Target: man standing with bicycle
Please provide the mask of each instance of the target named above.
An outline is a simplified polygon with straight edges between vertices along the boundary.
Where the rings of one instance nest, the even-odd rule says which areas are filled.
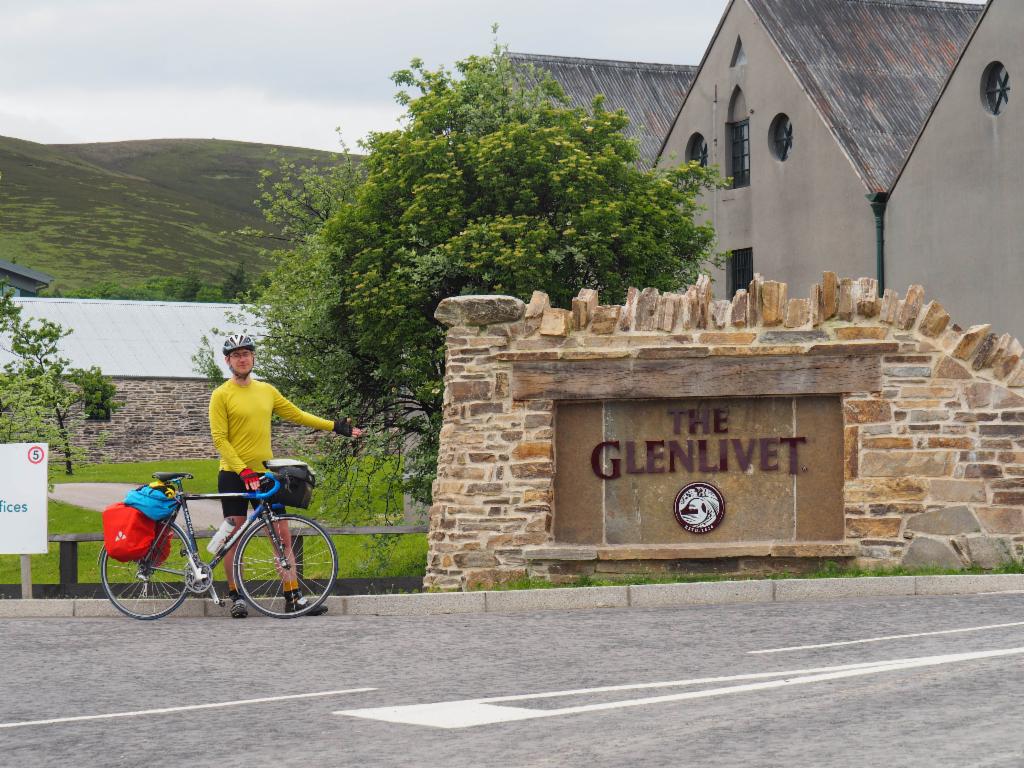
[[[232,376],[213,392],[209,406],[209,419],[213,442],[221,457],[218,484],[218,493],[259,492],[260,475],[253,467],[263,467],[263,462],[273,457],[271,446],[271,416],[275,414],[284,419],[304,426],[357,438],[364,432],[352,425],[350,420],[331,421],[317,417],[298,408],[269,383],[253,379],[255,344],[248,334],[236,334],[228,337],[223,344],[223,354]],[[224,565],[228,579],[232,618],[246,618],[249,612],[232,579],[234,551],[234,546],[225,556]],[[306,602],[293,572],[282,571],[287,611],[292,612],[304,606]],[[243,498],[221,499],[224,517],[237,527],[244,522],[249,501]],[[291,546],[286,524],[282,524],[283,530],[278,531],[290,552]],[[306,615],[317,615],[327,611],[324,605]]]

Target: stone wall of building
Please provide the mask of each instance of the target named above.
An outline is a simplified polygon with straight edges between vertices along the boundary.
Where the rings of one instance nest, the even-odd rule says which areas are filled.
[[[123,462],[206,458],[217,457],[210,435],[208,412],[211,390],[206,380],[113,377],[113,382],[117,388],[116,399],[123,405],[106,421],[75,420],[74,429],[76,443],[86,449],[90,461]],[[287,423],[277,423],[274,427],[274,444],[279,452],[291,441],[308,440],[308,429]],[[50,453],[54,461],[60,461],[59,451]]]
[[[1012,336],[994,334],[986,324],[963,329],[916,284],[902,297],[891,289],[879,298],[875,279],[841,279],[827,272],[806,298],[788,298],[788,285],[756,278],[731,300],[715,300],[707,276],[680,294],[631,289],[624,305],[601,306],[596,291],[583,290],[568,309],[550,307],[547,295],[535,293],[529,305],[508,296],[471,296],[446,299],[435,316],[448,326],[444,415],[430,524],[426,588],[455,589],[537,575],[557,580],[569,575],[686,568],[727,571],[762,570],[827,559],[869,565],[993,566],[1020,556],[1024,535],[1024,347]],[[840,542],[762,542],[754,546],[567,545],[554,538],[555,403],[646,398],[801,395],[830,392],[842,400],[845,535]]]

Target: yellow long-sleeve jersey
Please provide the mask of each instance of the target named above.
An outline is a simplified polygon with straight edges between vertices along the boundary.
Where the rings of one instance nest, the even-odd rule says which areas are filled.
[[[288,400],[273,386],[265,382],[253,380],[246,386],[241,386],[229,379],[212,393],[209,408],[209,421],[213,442],[221,457],[220,469],[238,473],[246,466],[258,472],[263,471],[263,462],[274,457],[271,446],[271,415],[275,414],[286,420],[320,430],[331,430],[334,422],[317,417],[298,408]]]

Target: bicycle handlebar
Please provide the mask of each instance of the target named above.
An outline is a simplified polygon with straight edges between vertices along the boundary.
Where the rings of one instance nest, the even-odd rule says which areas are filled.
[[[245,494],[246,498],[257,500],[265,500],[276,494],[281,487],[281,483],[274,474],[270,472],[266,472],[261,476],[265,478],[270,478],[273,483],[272,488],[265,492],[248,492]]]
[[[260,477],[269,478],[273,484],[267,491],[263,492],[237,492],[205,494],[181,493],[178,497],[186,500],[207,499],[223,499],[230,498],[263,501],[268,499],[277,493],[281,488],[281,483],[274,474],[270,472],[266,472]]]

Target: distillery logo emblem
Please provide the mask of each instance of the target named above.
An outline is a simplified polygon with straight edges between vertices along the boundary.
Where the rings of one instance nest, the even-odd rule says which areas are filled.
[[[676,496],[674,506],[674,514],[677,521],[688,532],[696,534],[706,534],[718,527],[724,518],[725,512],[725,500],[721,493],[715,486],[705,482],[695,482],[684,486]]]

